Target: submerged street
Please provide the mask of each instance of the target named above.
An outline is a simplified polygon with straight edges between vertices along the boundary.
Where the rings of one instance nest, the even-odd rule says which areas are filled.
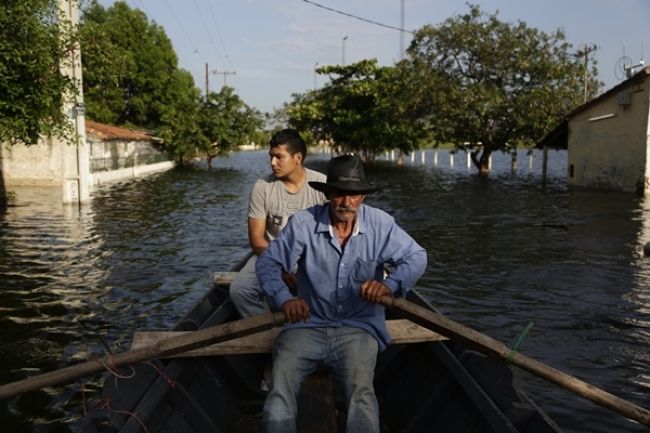
[[[387,211],[428,251],[429,265],[419,284],[431,303],[451,318],[512,346],[531,321],[533,326],[519,347],[520,352],[646,408],[650,389],[650,258],[643,257],[643,247],[650,239],[650,201],[630,193],[570,190],[566,186],[566,152],[550,152],[548,185],[542,189],[541,153],[535,153],[532,166],[521,151],[516,172],[512,174],[508,155],[494,154],[492,177],[486,181],[467,168],[462,151],[451,166],[448,151],[428,152],[422,157],[419,152],[401,168],[382,157],[365,171],[370,181],[386,186],[365,202]],[[128,349],[134,331],[168,328],[209,288],[213,271],[226,271],[247,252],[246,215],[248,192],[255,179],[269,172],[266,150],[236,153],[214,161],[212,170],[204,164],[101,187],[93,193],[90,205],[79,208],[62,206],[59,189],[35,188],[16,189],[16,203],[0,214],[0,365],[0,384],[52,370],[93,357]],[[0,407],[2,430],[18,433],[72,430],[90,395],[98,391],[97,377],[11,399]],[[521,371],[522,388],[567,432],[643,432],[646,428]],[[308,155],[305,165],[324,172],[329,155]]]

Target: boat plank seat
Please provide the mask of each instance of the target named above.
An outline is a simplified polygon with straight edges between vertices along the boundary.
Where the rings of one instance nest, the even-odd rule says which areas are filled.
[[[213,272],[213,282],[214,286],[230,286],[238,272]]]
[[[281,328],[275,328],[257,333],[251,335],[222,342],[187,352],[170,356],[185,358],[189,357],[268,353],[272,351],[273,344]],[[391,344],[405,344],[446,340],[446,338],[426,328],[420,326],[406,319],[387,320],[387,327],[391,340]],[[131,349],[138,349],[155,344],[163,339],[182,335],[192,331],[139,331],[134,334]]]

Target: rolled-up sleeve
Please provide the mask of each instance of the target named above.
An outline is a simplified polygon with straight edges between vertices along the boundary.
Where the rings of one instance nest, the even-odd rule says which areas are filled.
[[[384,282],[391,290],[394,296],[404,297],[409,290],[414,287],[418,279],[425,271],[427,263],[427,255],[425,249],[418,249],[413,252],[396,266],[392,272],[385,278]]]
[[[394,222],[391,217],[389,226],[384,236],[387,241],[383,247],[382,256],[382,260],[389,266],[389,271],[383,282],[391,289],[394,296],[404,297],[410,289],[414,287],[418,280],[425,271],[427,263],[427,255],[426,250],[419,245],[413,238]]]

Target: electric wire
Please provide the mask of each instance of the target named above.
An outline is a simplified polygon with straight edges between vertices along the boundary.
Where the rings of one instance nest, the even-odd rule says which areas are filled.
[[[146,14],[148,20],[154,20],[154,16],[148,9],[145,5],[144,0],[127,0],[127,5],[130,1],[132,9],[139,9]],[[186,64],[191,70],[196,71],[194,66],[191,61],[175,50],[174,51],[177,57],[181,60],[183,64]],[[174,16],[173,12],[167,3],[168,7]],[[194,45],[190,39],[190,43],[194,46]],[[184,30],[181,25],[181,30],[185,31]],[[164,1],[167,2],[167,0]],[[189,41],[189,35],[188,38]]]
[[[192,40],[187,32],[186,32],[184,27],[178,18],[169,4],[167,0],[164,1],[171,14],[175,20],[178,26],[187,39],[190,44],[192,48],[194,53],[197,53],[198,51],[196,44]],[[183,63],[187,64],[192,71],[197,75],[195,76],[200,76],[200,73],[197,73],[198,70],[193,63],[187,59],[183,57]]]
[[[323,9],[339,14],[362,21],[368,23],[390,29],[412,34],[415,34],[415,32],[411,30],[406,29],[385,24],[375,21],[356,15],[335,9],[315,2],[310,0],[301,0],[304,2]]]
[[[218,37],[220,43],[223,50],[225,59],[228,63],[231,69],[235,69],[232,63],[222,37],[216,17],[216,15],[211,5],[211,1],[207,1],[210,12],[211,18],[214,23],[214,27]]]
[[[204,14],[203,14],[199,5],[196,0],[193,1],[195,8],[196,8],[199,15],[201,21],[205,29],[208,38],[210,42],[218,57],[223,57],[220,53],[216,43],[215,43],[209,28],[204,18]]]

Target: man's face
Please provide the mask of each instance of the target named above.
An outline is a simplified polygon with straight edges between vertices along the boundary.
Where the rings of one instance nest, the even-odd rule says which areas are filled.
[[[270,158],[271,168],[275,176],[280,179],[283,179],[288,177],[298,169],[301,168],[302,154],[298,151],[292,156],[287,149],[286,145],[277,145],[279,146],[272,147],[269,152]]]
[[[356,193],[350,193],[339,191],[328,192],[327,197],[330,201],[331,217],[333,223],[340,222],[349,222],[354,220],[365,197],[365,195]]]

